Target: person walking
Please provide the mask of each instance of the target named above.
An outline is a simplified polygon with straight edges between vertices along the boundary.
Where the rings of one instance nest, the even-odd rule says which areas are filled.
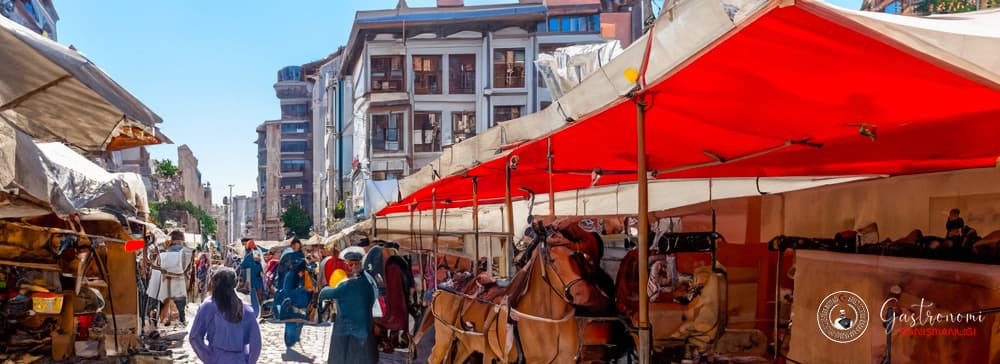
[[[185,310],[187,299],[187,276],[191,273],[192,265],[190,253],[184,250],[184,233],[176,229],[170,235],[171,240],[166,243],[167,247],[165,252],[160,253],[152,264],[150,280],[158,283],[149,285],[147,293],[159,301],[159,310],[160,320],[165,321],[165,325],[169,325],[168,301],[173,301],[178,311],[178,317],[182,323],[186,323]]]
[[[378,356],[374,340],[372,336],[373,324],[372,308],[375,303],[376,288],[374,284],[374,280],[364,269],[361,262],[364,257],[364,249],[359,247],[350,247],[341,252],[341,258],[351,270],[350,277],[342,281],[335,287],[327,287],[321,290],[319,301],[336,300],[338,316],[332,331],[330,345],[328,351],[328,364],[348,363],[352,364],[359,363],[369,364],[378,362]]]
[[[262,347],[262,340],[259,326],[252,307],[243,303],[236,294],[236,274],[231,268],[220,267],[211,277],[212,295],[198,309],[189,334],[189,340],[193,350],[201,361],[207,364],[222,363],[256,363],[259,359]]]
[[[260,315],[260,307],[263,296],[263,286],[264,288],[263,277],[262,254],[256,247],[254,240],[247,238],[242,239],[246,252],[239,270],[241,278],[243,278],[245,283],[249,289],[249,293],[256,317]]]
[[[305,284],[306,265],[305,256],[301,250],[301,242],[296,238],[290,242],[290,247],[283,252],[277,270],[277,282],[279,290],[275,294],[274,304],[277,320],[285,321],[284,338],[286,348],[290,348],[300,341],[303,323],[306,318],[306,310],[312,297],[311,293],[304,288]]]

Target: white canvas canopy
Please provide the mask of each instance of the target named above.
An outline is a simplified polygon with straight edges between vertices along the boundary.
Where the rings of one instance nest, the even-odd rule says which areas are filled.
[[[663,211],[715,200],[781,193],[865,180],[881,176],[851,176],[831,178],[742,178],[667,180],[654,180],[649,183],[649,211]],[[590,189],[555,193],[555,216],[601,216],[634,215],[638,212],[636,183],[603,186]],[[410,240],[417,234],[427,244],[434,229],[431,211],[414,212],[411,224],[411,214],[394,214],[376,218],[374,223],[379,238],[386,240]],[[438,211],[438,231],[446,234],[472,234],[473,230],[471,207]],[[503,204],[492,204],[479,206],[479,231],[484,234],[497,234],[505,231]],[[520,238],[525,227],[529,211],[529,201],[517,201],[513,203],[515,228],[515,240]],[[548,194],[537,195],[532,214],[538,216],[548,215]],[[449,245],[451,241],[445,241],[441,245]]]
[[[102,151],[170,141],[154,126],[163,120],[80,53],[39,35],[8,19],[0,16],[0,65],[0,117],[38,140],[64,142],[85,151]]]

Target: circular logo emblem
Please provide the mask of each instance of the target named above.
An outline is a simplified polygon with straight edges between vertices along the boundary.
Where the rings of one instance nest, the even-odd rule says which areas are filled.
[[[850,343],[861,337],[865,332],[869,324],[869,311],[867,306],[860,296],[850,291],[838,291],[829,295],[820,303],[817,313],[817,321],[819,329],[824,336],[830,340],[839,343]]]

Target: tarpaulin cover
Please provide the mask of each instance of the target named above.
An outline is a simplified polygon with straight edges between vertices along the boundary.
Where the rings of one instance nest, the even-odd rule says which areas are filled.
[[[958,18],[891,21],[887,16],[870,17],[809,0],[782,7],[771,1],[747,14],[732,16],[718,2],[680,2],[675,19],[661,18],[653,34],[647,74],[649,85],[640,97],[646,111],[646,143],[649,168],[656,178],[819,176],[875,174],[897,175],[993,166],[1000,151],[995,142],[1000,135],[1000,29]],[[559,192],[636,180],[636,101],[619,97],[605,109],[542,138],[518,146],[505,155],[434,182],[404,197],[401,202],[380,211],[380,215],[405,212],[416,202],[419,210],[430,208],[432,195],[443,208],[470,206],[473,176],[478,178],[480,200],[495,204],[505,192],[504,166],[512,156],[517,156],[517,167],[512,174],[513,196],[525,196],[518,186],[542,192],[552,189]],[[733,21],[729,29],[715,36],[688,57],[678,59],[658,37],[674,27],[697,26],[685,22],[688,14]],[[935,47],[940,39],[957,39],[965,46]],[[1000,21],[1000,11],[965,15],[969,18],[987,17]],[[554,175],[546,173],[550,151]],[[647,45],[648,37],[637,46]]]
[[[138,212],[148,212],[145,187],[138,176],[132,173],[109,173],[61,143],[48,143],[36,144],[25,134],[15,129],[5,122],[0,121],[0,199],[0,218],[9,218],[39,216],[54,213],[63,217],[87,209],[109,209],[127,216],[136,216]]]
[[[169,142],[154,126],[163,120],[86,58],[74,50],[41,36],[6,18],[0,17],[0,66],[0,116],[35,138],[44,141],[62,141],[86,151],[98,151]]]

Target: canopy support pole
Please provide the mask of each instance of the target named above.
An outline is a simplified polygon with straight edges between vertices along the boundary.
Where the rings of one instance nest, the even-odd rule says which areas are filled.
[[[554,205],[555,201],[553,181],[553,171],[554,155],[552,151],[552,141],[550,136],[547,140],[547,158],[548,188],[548,199],[550,224],[555,221],[555,212]]]
[[[478,203],[478,177],[473,177],[472,180],[473,210],[472,215],[474,242],[474,263],[473,261],[474,266],[472,270],[476,277],[480,272],[480,266],[479,261],[480,257],[479,226],[479,221],[478,216],[479,212]]]
[[[638,223],[638,259],[639,263],[638,276],[639,287],[644,287],[648,279],[649,229],[648,202],[648,173],[645,142],[645,108],[647,104],[640,94],[635,100],[636,106],[637,153]],[[651,364],[651,329],[649,323],[649,298],[644,289],[640,289],[639,300],[639,320],[638,324],[639,346],[638,355],[640,364]]]
[[[39,87],[4,104],[0,106],[0,112],[15,108],[25,101],[38,94],[43,92],[52,87],[71,78],[71,75],[64,75]]]
[[[436,189],[432,189],[432,242],[433,270],[436,272],[438,265],[438,226],[436,196]],[[435,273],[433,277],[433,282],[435,289],[439,283],[437,280],[437,274]]]
[[[516,157],[509,158],[505,166],[505,198],[506,220],[506,231],[508,235],[505,242],[501,247],[502,261],[499,274],[502,280],[507,280],[510,262],[510,247],[513,242],[514,236],[514,226],[512,202],[511,185],[512,164],[516,162]]]
[[[423,257],[424,253],[422,243],[422,239],[418,240],[416,231],[414,228],[414,209],[412,204],[409,211],[410,225],[410,232],[411,240],[410,245],[412,248],[415,240],[417,240],[418,248],[417,256],[419,271],[420,271],[419,278],[420,289],[418,290],[421,295],[420,297],[423,297],[423,293],[426,287],[424,261]]]

